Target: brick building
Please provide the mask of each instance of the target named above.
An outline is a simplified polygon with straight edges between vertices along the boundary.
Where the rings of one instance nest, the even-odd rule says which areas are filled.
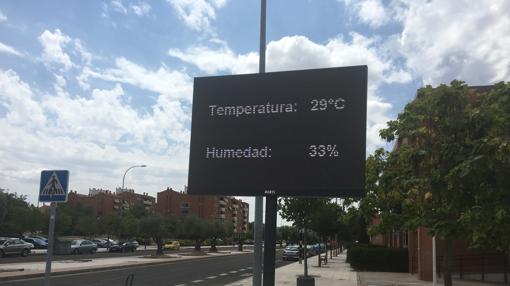
[[[232,223],[234,229],[234,233],[247,233],[247,228],[249,220],[249,204],[235,198],[226,196],[199,196],[189,195],[183,192],[177,192],[170,188],[167,189],[157,194],[157,199],[156,212],[162,215],[167,215],[177,217],[182,217],[188,215],[195,215],[201,218],[212,220],[218,220],[225,223]]]
[[[94,215],[103,215],[118,212],[122,210],[128,210],[132,206],[138,204],[145,206],[146,210],[150,212],[154,212],[155,205],[156,201],[154,197],[150,196],[146,193],[140,194],[135,193],[133,189],[125,189],[117,188],[115,194],[108,190],[91,188],[93,189],[89,189],[89,195],[79,194],[75,191],[70,191],[68,195],[68,205],[71,207],[75,207],[79,204],[91,208]]]

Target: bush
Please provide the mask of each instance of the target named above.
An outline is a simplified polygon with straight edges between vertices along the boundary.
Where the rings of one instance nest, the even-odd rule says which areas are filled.
[[[400,248],[393,248],[379,247],[371,245],[370,246],[364,245],[354,245],[348,250],[347,257],[347,262],[351,264],[351,267],[358,271],[370,271],[393,272],[408,272],[408,250]]]

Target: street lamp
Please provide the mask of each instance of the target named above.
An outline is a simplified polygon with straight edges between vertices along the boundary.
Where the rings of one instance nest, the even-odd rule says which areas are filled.
[[[124,190],[124,188],[125,178],[128,171],[134,168],[139,167],[146,167],[148,166],[144,164],[142,165],[137,165],[129,167],[125,172],[123,176],[122,186],[122,190]]]

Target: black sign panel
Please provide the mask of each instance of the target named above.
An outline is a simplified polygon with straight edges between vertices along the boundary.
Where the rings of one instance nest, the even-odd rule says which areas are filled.
[[[194,85],[190,158],[188,185],[188,194],[252,196],[271,194],[279,196],[305,196],[358,197],[363,196],[365,163],[367,87],[367,66],[362,66],[241,75],[194,78]]]

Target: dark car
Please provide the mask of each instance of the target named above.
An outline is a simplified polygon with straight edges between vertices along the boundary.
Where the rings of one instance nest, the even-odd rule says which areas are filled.
[[[101,239],[92,239],[91,241],[95,243],[99,248],[105,248],[109,246],[109,245],[108,241]]]
[[[130,240],[132,241],[127,241],[123,243],[115,244],[110,246],[109,251],[112,252],[125,252],[129,251],[134,252],[137,248],[139,245],[139,243],[135,240]]]
[[[299,260],[300,256],[300,251],[299,246],[288,246],[283,250],[282,259],[285,260]]]
[[[41,239],[33,237],[24,237],[22,240],[29,243],[33,244],[35,249],[47,249],[47,242]]]
[[[83,240],[79,239],[81,240],[73,240],[71,244],[71,252],[74,254],[78,254],[89,253],[94,254],[97,250],[97,245],[91,241],[87,240]]]
[[[16,255],[18,254],[22,256],[26,256],[30,253],[32,248],[34,247],[33,244],[29,243],[17,238],[0,238],[0,257],[3,257],[7,255]]]

